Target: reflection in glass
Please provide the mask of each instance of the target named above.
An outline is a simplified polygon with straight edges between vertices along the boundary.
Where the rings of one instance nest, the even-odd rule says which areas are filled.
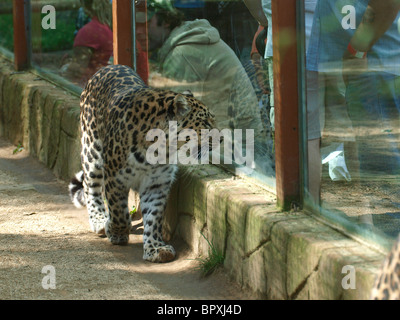
[[[78,14],[72,53],[66,60],[62,68],[63,75],[72,81],[78,83],[82,86],[87,82],[98,69],[107,65],[112,56],[113,50],[112,17],[112,4],[107,0],[89,1],[82,1],[83,6],[79,9]]]
[[[32,3],[32,37],[33,65],[40,68],[45,71],[61,77],[82,88],[89,78],[100,68],[112,62],[112,6],[110,0],[99,0],[95,1],[87,0],[71,1],[56,3],[53,4],[56,14],[56,19],[55,28],[43,28],[42,21],[49,13],[41,13],[40,6],[36,5],[34,0]]]
[[[9,51],[13,51],[13,25],[12,0],[2,0],[0,3],[0,28],[1,32],[0,33],[0,48],[3,48]]]
[[[385,21],[389,21],[387,27],[376,40],[369,36],[382,27],[383,23],[376,27],[373,22],[384,8],[374,8],[367,6],[369,1],[328,0],[324,1],[305,1],[306,8],[314,15],[306,15],[307,55],[306,59],[307,79],[308,165],[308,199],[319,211],[343,224],[342,217],[349,221],[352,229],[372,238],[379,234],[392,239],[400,232],[399,176],[400,170],[399,137],[400,85],[400,34],[397,26],[400,16],[397,9],[385,13]],[[372,47],[368,47],[365,39],[375,42]],[[361,38],[359,32],[366,32]]]
[[[251,129],[254,134],[254,160],[250,169],[236,164],[236,169],[247,174],[263,174],[262,180],[272,183],[270,179],[274,177],[274,155],[273,134],[269,114],[269,90],[268,77],[264,61],[256,50],[257,55],[252,54],[253,45],[252,40],[257,31],[258,24],[242,1],[190,1],[191,7],[187,1],[182,0],[178,2],[148,0],[148,13],[147,17],[149,45],[150,75],[149,82],[151,86],[170,89],[179,92],[189,90],[215,114],[219,129],[239,130],[242,134],[241,141],[234,141],[234,147],[244,155],[246,144],[250,144],[246,137],[246,129]],[[228,159],[222,159],[223,163],[229,163]],[[184,7],[185,1],[188,6]],[[261,47],[265,46],[265,41]]]

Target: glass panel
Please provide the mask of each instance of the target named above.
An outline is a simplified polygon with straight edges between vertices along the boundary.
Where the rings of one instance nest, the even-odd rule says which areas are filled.
[[[0,36],[0,47],[9,51],[13,51],[13,14],[12,7],[13,9],[12,0],[0,0],[0,31],[1,29]]]
[[[32,0],[32,63],[34,67],[54,77],[59,81],[66,80],[74,84],[78,88],[82,88],[90,77],[100,68],[112,62],[112,7],[110,0],[75,0],[53,1],[51,5],[43,6],[43,1]]]
[[[224,135],[225,156],[220,159],[220,163],[236,172],[256,179],[265,185],[274,188],[275,182],[274,137],[270,114],[272,103],[267,61],[264,57],[266,42],[266,30],[258,30],[259,24],[242,1],[219,1],[185,0],[168,1],[147,0],[148,13],[149,65],[150,69],[149,84],[154,87],[170,89],[180,93],[188,89],[214,113],[220,133],[228,132],[234,147],[230,148],[229,143],[225,144],[229,139]],[[147,17],[136,15],[137,22]],[[137,38],[144,37],[138,34]]]
[[[317,211],[343,227],[387,247],[400,231],[400,210],[399,193],[400,155],[399,151],[400,133],[399,121],[400,101],[400,17],[397,10],[385,5],[381,1],[377,8],[367,7],[369,0],[325,0],[321,1],[305,0],[306,63],[307,97],[307,120],[308,174],[307,203]],[[373,30],[383,32],[370,49],[365,41],[370,41]],[[387,32],[383,28],[387,22]],[[368,51],[365,58],[363,51]]]

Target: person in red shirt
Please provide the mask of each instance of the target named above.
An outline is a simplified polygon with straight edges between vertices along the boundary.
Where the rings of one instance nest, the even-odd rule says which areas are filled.
[[[73,82],[83,87],[89,78],[99,69],[108,64],[113,54],[112,12],[112,6],[109,0],[81,0],[84,11],[92,20],[81,28],[76,35],[73,46],[73,52],[71,60],[63,69],[63,75]]]
[[[73,46],[73,52],[72,56],[66,64],[62,67],[61,74],[68,79],[82,87],[84,87],[86,83],[91,77],[96,72],[102,67],[112,63],[113,51],[112,13],[111,0],[80,0],[85,13],[91,20],[77,31]],[[147,53],[138,40],[136,42],[136,49],[137,61],[136,70],[146,84],[148,81],[148,66]]]

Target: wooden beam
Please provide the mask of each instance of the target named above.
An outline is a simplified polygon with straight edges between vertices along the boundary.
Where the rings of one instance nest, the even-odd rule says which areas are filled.
[[[13,16],[14,38],[14,68],[18,71],[26,70],[29,66],[27,39],[27,33],[25,21],[25,16],[24,7],[25,9],[24,1],[20,0],[13,0]]]
[[[126,65],[133,68],[132,40],[133,39],[132,28],[132,1],[128,0],[113,0],[113,44],[114,64],[119,64]]]
[[[300,158],[299,119],[298,70],[298,64],[296,32],[296,0],[272,0],[273,40],[273,62],[275,109],[275,135],[276,157],[276,180],[277,202],[278,206],[286,210],[290,209],[293,203],[301,204]]]

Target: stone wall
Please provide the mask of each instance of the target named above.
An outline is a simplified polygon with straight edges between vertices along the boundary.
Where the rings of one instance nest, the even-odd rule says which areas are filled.
[[[0,135],[6,138],[16,145],[20,144],[47,166],[52,169],[57,177],[67,180],[80,170],[79,113],[79,97],[70,94],[50,83],[39,78],[35,75],[28,72],[14,72],[11,64],[4,60],[0,59]]]
[[[368,299],[377,272],[383,260],[383,255],[345,236],[302,212],[282,212],[277,209],[275,196],[243,179],[235,178],[225,171],[214,166],[205,165],[192,168],[189,172],[181,169],[179,177],[172,190],[167,209],[164,234],[166,238],[180,237],[186,241],[197,254],[207,256],[209,248],[206,238],[225,255],[224,269],[242,286],[249,288],[265,299]],[[9,63],[0,59],[0,134],[15,144],[21,143],[29,152],[52,169],[59,178],[68,180],[79,168],[79,99],[30,73],[15,73]],[[347,268],[353,269],[355,289],[346,289],[346,276],[351,275]]]
[[[224,268],[239,284],[256,292],[259,297],[267,299],[368,299],[373,285],[376,274],[383,261],[383,255],[349,238],[302,212],[282,212],[277,209],[275,197],[261,188],[241,179],[235,179],[229,174],[213,166],[200,166],[189,174],[181,171],[181,177],[173,189],[167,210],[167,222],[166,229],[168,233],[182,237],[198,254],[207,256],[209,247],[205,239],[201,236],[200,232],[225,255]],[[346,276],[351,276],[349,269],[354,270],[354,282],[348,282]],[[346,284],[355,283],[355,289],[346,289]]]

